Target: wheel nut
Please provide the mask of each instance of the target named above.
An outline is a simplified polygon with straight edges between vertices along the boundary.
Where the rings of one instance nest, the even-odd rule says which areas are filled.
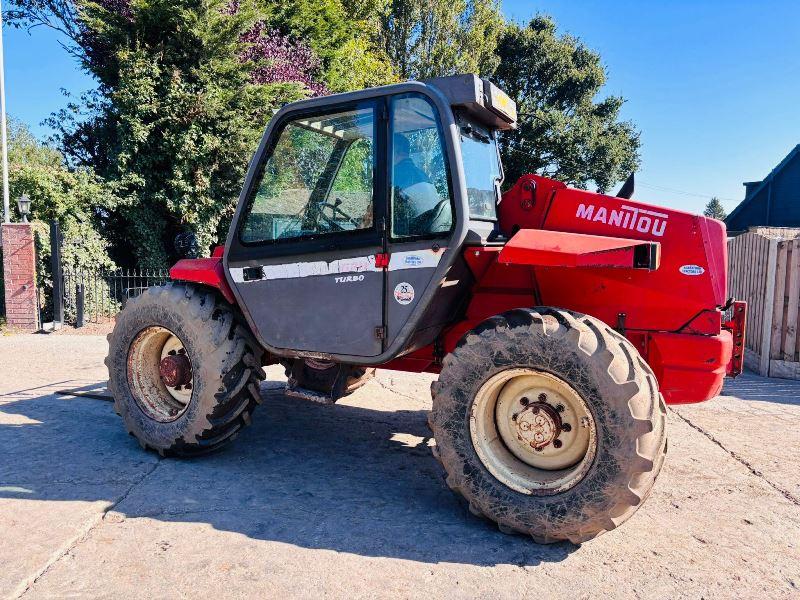
[[[528,405],[530,401],[529,400],[527,397],[521,397],[520,400],[521,405],[526,406]]]
[[[565,409],[564,405],[563,404],[559,404],[556,406],[556,410],[560,413],[564,411]]]
[[[571,430],[571,425],[568,423],[563,423],[561,427],[562,431],[566,432],[570,432]]]
[[[545,402],[547,399],[547,395],[544,393],[540,393],[538,396],[538,400],[541,402]]]
[[[563,444],[559,439],[557,439],[553,441],[553,446],[556,448],[560,448]]]

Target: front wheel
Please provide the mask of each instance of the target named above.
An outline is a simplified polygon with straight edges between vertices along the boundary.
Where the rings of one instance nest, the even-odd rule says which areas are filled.
[[[237,319],[233,308],[208,289],[171,282],[165,286],[149,288],[138,297],[130,299],[117,318],[114,330],[109,337],[109,352],[106,362],[109,372],[109,389],[114,398],[115,410],[122,418],[128,431],[145,448],[155,450],[161,454],[196,455],[216,450],[231,441],[243,427],[250,423],[252,411],[260,401],[259,385],[266,375],[260,364],[262,350],[248,330]]]
[[[447,472],[447,484],[467,500],[472,512],[495,521],[502,531],[525,533],[541,544],[565,540],[578,544],[616,527],[631,516],[649,494],[663,461],[666,450],[665,418],[666,412],[654,375],[632,344],[604,323],[590,316],[551,308],[513,310],[493,318],[466,335],[454,352],[446,358],[439,380],[433,386],[433,408],[430,419],[439,458]]]

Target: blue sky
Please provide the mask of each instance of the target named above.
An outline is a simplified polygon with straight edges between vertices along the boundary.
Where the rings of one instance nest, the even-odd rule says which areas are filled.
[[[698,212],[712,194],[720,197],[728,211],[743,197],[742,181],[762,179],[800,140],[800,1],[779,0],[757,3],[740,0],[671,1],[503,0],[504,13],[521,22],[538,11],[553,15],[562,31],[576,36],[601,54],[610,76],[603,93],[621,95],[627,99],[622,116],[635,122],[642,134],[642,167],[637,176],[636,199]],[[9,114],[30,124],[41,137],[49,131],[39,123],[66,103],[59,89],[63,88],[77,94],[91,87],[93,82],[81,72],[75,60],[60,47],[54,34],[40,28],[29,33],[5,28],[7,102]]]

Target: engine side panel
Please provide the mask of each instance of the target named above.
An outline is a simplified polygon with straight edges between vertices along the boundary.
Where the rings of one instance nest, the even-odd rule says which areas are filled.
[[[727,251],[725,226],[721,222],[679,211],[565,187],[537,176],[525,176],[535,187],[533,204],[529,205],[531,195],[523,196],[520,183],[504,196],[502,207],[504,231],[509,234],[517,228],[539,228],[551,231],[620,237],[660,243],[662,264],[655,270],[596,268],[560,268],[534,267],[543,305],[565,307],[596,316],[615,325],[621,312],[628,328],[655,331],[677,331],[704,310],[714,310],[726,302]]]

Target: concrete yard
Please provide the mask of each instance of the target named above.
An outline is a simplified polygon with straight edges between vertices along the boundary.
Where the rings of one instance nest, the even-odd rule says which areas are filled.
[[[265,598],[586,598],[590,597],[655,598],[800,598],[800,382],[765,379],[749,374],[727,385],[724,396],[703,404],[670,408],[668,459],[649,500],[625,525],[579,547],[566,543],[541,547],[524,537],[502,535],[494,526],[473,517],[447,488],[428,446],[432,444],[426,424],[431,376],[386,372],[335,407],[321,407],[283,396],[281,369],[270,369],[264,403],[254,415],[254,423],[229,448],[213,456],[189,461],[163,458],[141,450],[104,399],[106,339],[98,336],[20,335],[0,338],[0,598],[106,597],[111,598]]]

